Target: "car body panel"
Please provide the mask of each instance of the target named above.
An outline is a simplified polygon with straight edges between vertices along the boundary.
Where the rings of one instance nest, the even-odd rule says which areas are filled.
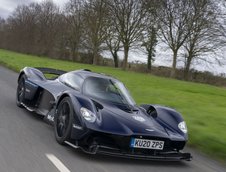
[[[54,121],[54,117],[59,103],[66,96],[70,98],[73,105],[74,115],[72,125],[71,138],[70,143],[81,147],[85,152],[92,153],[102,152],[104,154],[116,154],[119,156],[123,156],[133,158],[144,158],[149,156],[149,160],[156,156],[156,159],[163,159],[162,155],[166,154],[169,159],[184,159],[189,160],[192,158],[186,154],[176,154],[178,151],[183,149],[188,139],[187,133],[183,133],[178,127],[179,123],[184,121],[181,115],[173,109],[159,105],[145,104],[139,106],[137,105],[128,105],[105,101],[92,97],[87,96],[83,92],[83,86],[86,79],[90,77],[98,77],[116,81],[118,80],[110,76],[92,72],[88,70],[81,70],[70,72],[66,72],[54,69],[25,67],[25,68],[21,70],[18,80],[24,75],[26,79],[25,82],[25,100],[23,103],[24,107],[41,115],[43,115],[45,120],[52,124]],[[142,151],[129,148],[129,143],[132,138],[144,138],[158,140],[164,140],[166,145],[163,151],[152,151],[147,155],[143,155]],[[81,86],[78,90],[74,89],[66,83],[62,82],[61,78],[66,77],[68,73],[78,75],[82,82]],[[88,109],[96,115],[96,121],[92,123],[84,119],[81,115],[80,109],[84,107]],[[54,79],[50,80],[45,78],[44,73],[49,73],[59,75]],[[111,151],[103,151],[102,147],[106,148],[110,148]],[[126,139],[123,144],[120,140]],[[117,148],[119,152],[112,152],[116,150]],[[175,154],[172,157],[172,150]]]

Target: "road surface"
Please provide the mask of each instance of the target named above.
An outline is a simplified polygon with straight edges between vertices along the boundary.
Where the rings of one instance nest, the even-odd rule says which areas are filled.
[[[187,148],[194,156],[193,160],[190,162],[160,162],[150,161],[134,160],[94,155],[91,156],[67,146],[61,146],[55,141],[53,128],[44,122],[36,115],[16,106],[15,101],[17,81],[18,74],[0,66],[0,172],[56,172],[60,171],[65,172],[142,172],[182,172],[221,172],[226,171],[225,167],[214,161]]]

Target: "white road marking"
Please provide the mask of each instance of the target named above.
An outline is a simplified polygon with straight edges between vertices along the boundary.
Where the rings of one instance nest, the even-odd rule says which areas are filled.
[[[57,157],[55,155],[51,154],[45,154],[48,159],[53,163],[60,172],[71,172]]]

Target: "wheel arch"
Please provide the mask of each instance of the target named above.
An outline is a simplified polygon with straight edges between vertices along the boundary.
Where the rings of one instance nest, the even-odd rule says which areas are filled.
[[[31,79],[38,80],[45,81],[46,79],[43,73],[39,70],[35,68],[31,67],[26,67],[21,70],[19,75],[18,80],[19,82],[19,78],[20,80],[21,76],[26,75],[26,77]]]
[[[56,103],[56,109],[57,109],[60,103],[64,98],[69,97],[71,101],[74,113],[73,118],[74,116],[73,121],[73,123],[76,123],[80,125],[83,125],[83,121],[80,115],[79,116],[80,112],[80,106],[81,106],[79,102],[75,96],[74,97],[73,93],[69,92],[64,92],[64,93],[60,95]]]
[[[178,124],[184,120],[181,114],[175,110],[171,108],[158,105],[146,104],[144,104],[140,106],[143,108],[144,108],[149,115],[153,115],[151,114],[154,113],[154,116],[153,116],[156,121],[162,125],[163,125],[168,128],[171,129],[175,130],[186,137],[187,137],[186,134],[185,134],[178,128]]]
[[[79,140],[79,139],[83,137],[83,136],[87,131],[87,125],[86,123],[80,114],[80,109],[83,105],[81,103],[82,96],[79,96],[74,93],[70,91],[67,91],[60,95],[58,100],[57,101],[56,106],[56,110],[62,100],[67,97],[69,97],[71,101],[73,108],[74,111],[72,124],[73,126],[74,124],[76,128],[75,128],[72,126],[71,135],[71,139]]]
[[[21,71],[18,77],[17,83],[18,81],[18,84],[20,80],[23,75],[25,75],[25,72],[23,71]]]

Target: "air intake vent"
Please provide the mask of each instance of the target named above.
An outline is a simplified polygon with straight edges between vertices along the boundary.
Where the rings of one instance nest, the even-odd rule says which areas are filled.
[[[91,70],[89,69],[83,69],[83,71],[87,71],[91,72]]]

